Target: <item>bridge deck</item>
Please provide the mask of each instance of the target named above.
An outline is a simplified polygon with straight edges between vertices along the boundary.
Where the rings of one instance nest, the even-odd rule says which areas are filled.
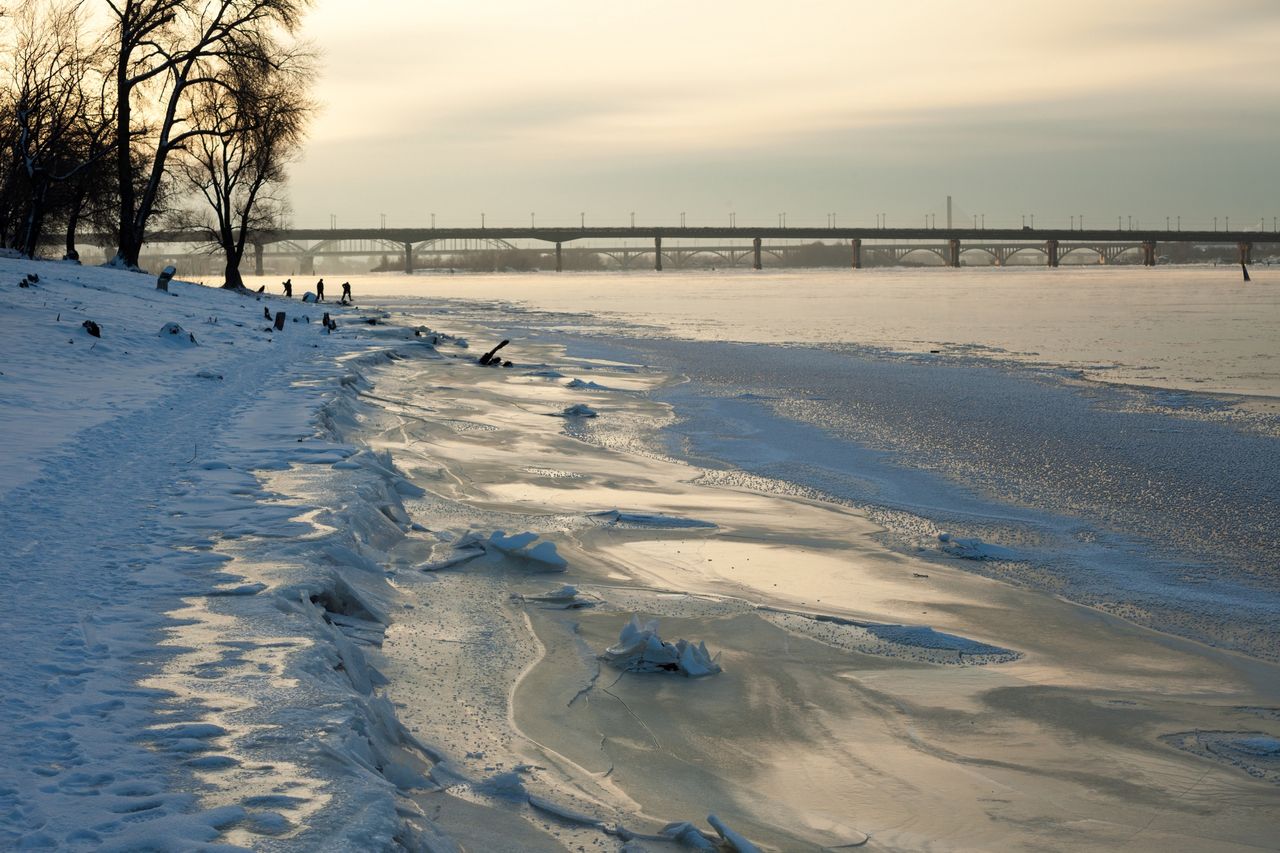
[[[293,241],[378,240],[412,244],[437,240],[536,240],[551,243],[600,238],[655,239],[751,239],[862,240],[982,241],[989,243],[1067,241],[1140,243],[1144,242],[1221,243],[1280,242],[1280,232],[1250,231],[1189,231],[1105,229],[884,228],[732,227],[588,227],[578,228],[540,227],[452,228],[380,228],[282,229],[252,234],[249,243],[268,243]],[[152,231],[147,242],[207,242],[205,231]],[[84,242],[94,242],[93,236],[87,236]]]

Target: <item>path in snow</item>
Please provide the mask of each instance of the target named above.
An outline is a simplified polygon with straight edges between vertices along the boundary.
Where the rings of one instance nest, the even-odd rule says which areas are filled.
[[[230,382],[205,382],[200,399],[179,390],[151,407],[89,429],[33,482],[8,496],[8,521],[0,530],[0,553],[7,554],[0,578],[8,592],[2,634],[13,643],[0,668],[7,698],[0,705],[0,729],[16,736],[0,739],[0,812],[9,816],[0,826],[0,842],[6,845],[134,849],[153,843],[211,841],[221,826],[243,817],[236,808],[192,813],[193,794],[172,792],[170,776],[184,761],[184,748],[207,763],[217,752],[216,731],[194,727],[180,745],[165,737],[164,730],[191,720],[201,709],[169,706],[164,692],[134,685],[173,651],[156,647],[156,637],[173,622],[166,616],[178,590],[209,585],[198,577],[223,559],[203,551],[179,550],[182,542],[167,517],[177,481],[196,453],[190,436],[215,435],[228,425],[234,405],[274,369],[266,361],[244,358]],[[168,741],[173,751],[159,752],[150,737]]]

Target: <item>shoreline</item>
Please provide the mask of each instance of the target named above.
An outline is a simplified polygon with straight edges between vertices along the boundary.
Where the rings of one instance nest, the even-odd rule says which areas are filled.
[[[909,357],[974,358],[997,363],[1085,372],[1102,379],[1235,395],[1267,392],[1280,399],[1280,387],[1270,357],[1270,340],[1280,333],[1280,300],[1268,274],[1260,273],[1252,286],[1242,286],[1237,274],[1208,267],[1142,269],[1087,266],[1079,269],[1015,268],[944,270],[723,270],[715,272],[635,271],[624,275],[581,273],[504,273],[472,276],[452,283],[448,277],[388,273],[351,275],[356,294],[377,299],[479,300],[515,309],[514,322],[520,315],[589,313],[611,327],[633,325],[665,336],[707,342],[733,340],[745,343],[806,342],[811,345],[852,346]]]
[[[570,574],[563,579],[605,600],[583,611],[529,610],[541,647],[561,649],[560,656],[548,655],[525,671],[514,690],[517,730],[543,749],[525,745],[535,753],[534,765],[545,763],[547,746],[566,757],[569,764],[599,775],[608,769],[599,762],[598,734],[602,725],[606,743],[628,741],[618,728],[636,725],[632,713],[601,711],[606,716],[567,720],[564,700],[557,703],[547,695],[558,693],[568,701],[591,679],[588,649],[598,653],[632,611],[657,616],[676,630],[672,636],[706,639],[739,662],[720,675],[697,681],[663,681],[664,676],[627,676],[622,682],[640,685],[622,699],[632,712],[653,717],[647,725],[653,731],[681,730],[693,709],[682,701],[654,703],[657,697],[697,691],[755,690],[741,679],[768,666],[761,657],[753,665],[740,655],[763,637],[789,637],[788,643],[809,648],[808,661],[837,653],[853,671],[866,671],[856,679],[864,683],[873,672],[877,690],[902,690],[882,683],[890,674],[909,675],[908,683],[934,684],[909,702],[926,718],[945,719],[983,709],[977,720],[1003,715],[989,704],[992,689],[1010,691],[1010,696],[1051,691],[1060,704],[1083,709],[1095,702],[1115,712],[1115,721],[1094,732],[1080,731],[1049,735],[1050,744],[1019,757],[1020,761],[998,760],[1011,774],[1056,779],[1049,787],[1080,785],[1086,779],[1070,769],[1074,764],[1104,763],[1107,742],[1130,702],[1144,710],[1132,717],[1143,731],[1151,730],[1153,718],[1168,724],[1181,715],[1190,724],[1193,718],[1202,725],[1220,712],[1187,697],[1202,693],[1209,683],[1218,684],[1211,695],[1220,695],[1228,702],[1275,702],[1278,697],[1262,688],[1275,673],[1270,665],[1155,633],[1104,614],[954,569],[948,571],[930,563],[927,597],[930,625],[1014,648],[1026,655],[1021,661],[960,669],[978,680],[966,695],[941,700],[938,687],[956,683],[952,677],[937,674],[952,671],[952,667],[915,663],[870,652],[865,644],[851,643],[835,652],[830,636],[802,639],[795,626],[766,626],[755,607],[729,614],[737,606],[724,597],[726,578],[709,576],[672,553],[695,532],[686,529],[603,532],[607,529],[587,520],[590,512],[614,507],[697,518],[713,511],[717,530],[706,534],[701,558],[727,563],[761,553],[761,532],[742,538],[741,520],[753,514],[743,507],[755,501],[787,503],[794,508],[809,502],[770,495],[689,485],[691,478],[655,473],[679,464],[642,456],[628,462],[625,451],[582,444],[559,430],[559,421],[545,414],[575,399],[584,399],[583,392],[567,393],[561,385],[576,373],[570,365],[585,366],[580,359],[550,358],[539,348],[535,366],[565,374],[560,378],[521,376],[520,368],[494,373],[463,363],[452,366],[435,381],[420,376],[405,387],[438,387],[415,399],[431,407],[441,423],[472,423],[460,431],[424,428],[425,432],[413,433],[417,446],[431,446],[427,458],[436,471],[431,482],[415,480],[453,504],[458,502],[484,517],[524,519],[518,529],[531,529],[556,544],[570,563]],[[754,840],[788,849],[796,843],[829,844],[838,839],[796,832],[800,823],[754,815],[736,803],[745,794],[727,795],[734,787],[725,777],[696,786],[683,805],[701,799],[707,811],[715,811]],[[873,574],[875,581],[866,580],[848,592],[854,599],[832,601],[825,594],[819,606],[813,593],[793,597],[790,603],[803,609],[821,606],[820,612],[867,614],[889,621],[909,614],[911,596],[904,597],[885,574]],[[652,779],[661,778],[666,789],[673,783],[674,767],[664,767],[662,756],[652,756],[653,749],[636,747],[609,754],[613,762],[635,762],[630,772],[619,763],[610,777],[627,780],[629,798],[639,797],[646,813],[672,808],[649,788]],[[1125,739],[1130,771],[1149,778],[1152,772],[1181,774],[1192,772],[1183,759],[1165,747],[1153,748],[1163,731],[1154,730],[1147,736]],[[856,820],[845,814],[844,827],[859,834],[854,842],[868,834],[893,849],[946,835],[941,826],[921,836],[896,836],[881,816],[868,819],[859,814]],[[1138,822],[1133,810],[1143,811],[1155,800],[1134,790],[1107,808],[1117,809],[1111,830],[1098,829],[1093,840],[1115,842],[1124,837],[1123,826]],[[1025,732],[1038,731],[1045,737],[1060,725],[1050,703],[1025,707],[1003,725],[1020,719]],[[885,560],[883,572],[903,572],[911,557],[890,554],[868,540],[857,552],[858,573]],[[523,577],[517,563],[499,569],[517,593],[536,594],[561,581],[561,577]],[[802,766],[806,755],[814,759],[831,746],[811,736],[789,741],[785,765]],[[619,416],[640,398],[605,391],[589,393],[604,418]],[[598,364],[580,374],[606,386],[635,380],[635,372],[611,373],[609,364]],[[682,591],[676,595],[646,593],[641,578],[656,562],[676,560],[659,575],[661,586]],[[824,715],[835,713],[849,743],[859,742],[858,732],[870,721],[835,711],[844,700],[835,700]],[[1045,623],[1077,626],[1066,633],[1075,639],[1055,651],[1052,642],[1036,638]],[[916,763],[905,758],[916,748],[891,737],[877,741],[871,755],[890,750],[906,766]],[[1139,668],[1127,664],[1111,672],[1103,662],[1115,647],[1127,648],[1125,657],[1149,661]],[[573,811],[590,810],[594,798],[585,791],[597,783],[577,777],[570,785],[583,800],[574,802]],[[468,577],[487,577],[491,570],[478,563],[450,570],[458,584]],[[1168,681],[1170,672],[1185,671],[1210,680],[1193,689],[1191,680],[1183,679],[1181,689]],[[811,511],[845,515],[840,529],[847,540],[849,511],[810,503]],[[948,601],[936,586],[944,581],[946,590],[985,589],[982,595],[965,594]],[[414,703],[423,697],[420,692],[402,692],[398,697],[412,721]],[[746,619],[750,626],[728,634],[716,626],[727,620]],[[661,549],[633,554],[629,540],[660,543]],[[757,602],[769,595],[757,577],[747,596]],[[945,765],[954,765],[955,742],[934,756]],[[1029,787],[1022,781],[1019,790],[1040,792],[1027,797],[1037,804],[1048,789],[1035,785]],[[544,784],[555,785],[534,771],[526,781],[531,791]],[[765,537],[784,544],[789,534],[773,525]],[[834,696],[832,685],[809,682],[816,695]],[[1092,745],[1083,753],[1066,743],[1082,736]],[[877,713],[902,714],[902,698]],[[617,590],[618,575],[633,577],[624,595]],[[941,705],[929,712],[918,705],[922,695]],[[989,755],[1010,749],[987,742],[980,749]],[[1000,819],[1001,829],[987,841],[998,844],[1009,829]],[[689,492],[700,488],[715,499],[692,500]],[[1226,830],[1226,824],[1197,836],[1205,841]],[[1152,847],[1172,837],[1159,830],[1152,834]],[[904,778],[902,782],[918,792],[926,779],[922,777],[912,782]],[[730,550],[706,551],[706,543],[715,540]],[[733,703],[734,707],[750,707],[749,692]],[[792,670],[816,672],[811,664],[795,663]],[[1079,808],[1096,809],[1099,805],[1085,796]],[[768,730],[758,721],[746,725],[758,734]],[[907,571],[903,589],[920,580]],[[873,815],[890,806],[882,802],[866,812]],[[990,602],[993,595],[1007,603],[993,610]],[[697,815],[673,815],[667,810],[662,817],[690,819]],[[745,796],[759,796],[762,789],[747,787]],[[392,681],[391,691],[407,691],[405,685]],[[981,820],[982,808],[974,804],[973,820]],[[593,459],[602,466],[594,476],[589,469]],[[1197,764],[1195,774],[1218,771]],[[1105,639],[1084,639],[1102,629]],[[1038,763],[1055,768],[1052,772],[1034,769]],[[1272,794],[1259,788],[1253,792],[1264,799]],[[388,380],[380,380],[381,393],[388,393]],[[415,465],[398,456],[412,473]],[[744,579],[730,577],[728,582],[741,585]],[[755,513],[761,517],[778,518],[778,514]],[[568,702],[576,708],[584,704],[581,699]],[[1234,784],[1215,774],[1219,784]],[[1217,839],[1225,843],[1235,830]],[[544,347],[526,340],[522,346]],[[584,726],[598,736],[585,736]],[[524,466],[507,461],[519,457]],[[870,536],[870,527],[856,538]],[[1187,825],[1176,832],[1194,832]],[[836,552],[847,552],[847,541]],[[613,701],[603,696],[595,704]],[[1016,637],[1020,642],[1005,640],[1006,635]],[[1169,819],[1181,824],[1175,813]],[[779,768],[774,760],[764,764]],[[596,819],[606,819],[608,809]],[[1025,801],[1018,808],[1032,808]],[[867,597],[878,588],[878,596]]]

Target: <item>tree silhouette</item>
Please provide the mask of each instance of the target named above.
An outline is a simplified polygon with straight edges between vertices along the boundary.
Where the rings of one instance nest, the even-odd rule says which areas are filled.
[[[197,111],[204,109],[219,89],[233,94],[241,75],[232,71],[242,64],[272,60],[269,52],[279,34],[292,35],[309,0],[104,0],[112,15],[111,45],[117,106],[116,157],[119,198],[118,247],[114,263],[136,268],[149,221],[156,212],[170,158],[204,136],[220,136],[226,129],[198,121]]]
[[[298,152],[313,105],[307,94],[307,82],[312,76],[312,57],[302,50],[268,56],[262,45],[245,48],[243,53],[262,52],[258,59],[242,61],[231,69],[227,87],[208,88],[191,112],[192,126],[200,130],[182,159],[184,183],[207,202],[206,215],[200,218],[225,257],[225,288],[243,288],[240,266],[248,237],[252,231],[271,230],[284,209],[284,201],[276,192],[284,182],[286,165]]]

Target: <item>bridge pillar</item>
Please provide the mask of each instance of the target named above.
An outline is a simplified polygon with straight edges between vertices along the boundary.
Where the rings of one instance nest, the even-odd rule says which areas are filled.
[[[662,271],[663,267],[662,262],[662,238],[659,236],[655,236],[655,271]]]
[[[1143,260],[1144,266],[1156,266],[1156,257],[1155,253],[1156,247],[1156,243],[1152,241],[1144,241],[1142,245],[1143,253]]]
[[[415,265],[414,260],[413,244],[410,242],[404,242],[404,270],[406,274],[413,274]]]
[[[562,247],[562,243],[558,241],[555,244],[555,272],[563,272]]]
[[[315,260],[314,255],[308,254],[303,254],[300,259],[299,275],[311,275],[315,274]]]
[[[1252,244],[1248,242],[1240,242],[1238,245],[1240,261],[1242,264],[1251,265],[1252,263],[1251,252],[1252,248]]]
[[[853,238],[851,241],[852,257],[852,269],[860,269],[863,267],[862,254],[862,242],[860,238]]]
[[[264,246],[260,243],[254,243],[255,275],[260,276],[264,275]]]
[[[1050,268],[1057,268],[1059,265],[1059,242],[1055,239],[1049,239],[1046,245],[1047,263]]]
[[[949,250],[948,265],[954,267],[960,267],[960,260],[961,244],[959,239],[951,239],[949,242]]]
[[[761,251],[762,239],[756,236],[753,240],[753,269],[758,270],[762,270],[762,256]]]

